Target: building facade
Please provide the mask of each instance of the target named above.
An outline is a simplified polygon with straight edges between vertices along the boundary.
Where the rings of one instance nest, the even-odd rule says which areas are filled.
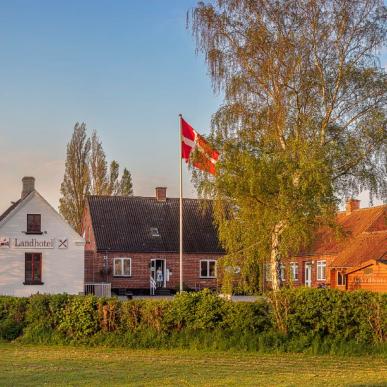
[[[167,197],[165,187],[157,187],[155,197],[90,196],[87,200],[83,223],[83,230],[85,241],[85,280],[87,284],[106,283],[111,284],[112,294],[118,294],[129,292],[135,294],[159,293],[165,290],[171,292],[178,290],[180,281],[179,270],[179,199]],[[183,257],[183,281],[185,289],[217,288],[217,259],[223,255],[223,251],[219,246],[216,230],[213,223],[211,203],[193,199],[183,199],[184,234]]]
[[[43,293],[54,294],[59,293],[78,294],[84,292],[84,241],[51,206],[35,189],[35,178],[26,176],[23,180],[23,188],[21,198],[14,202],[0,217],[0,295],[27,296],[37,293]]]
[[[337,223],[341,229],[342,235],[336,235],[331,229],[325,228],[319,229],[311,247],[299,255],[285,260],[282,269],[282,280],[285,285],[290,283],[294,286],[327,287],[349,290],[363,289],[380,292],[387,292],[387,205],[365,208],[360,208],[360,201],[352,199],[346,203],[346,210],[337,214]]]

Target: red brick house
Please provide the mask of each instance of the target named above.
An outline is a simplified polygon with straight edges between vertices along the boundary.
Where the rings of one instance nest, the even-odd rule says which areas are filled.
[[[344,232],[343,236],[337,236],[331,229],[325,228],[318,230],[313,244],[307,251],[286,261],[282,270],[284,283],[291,281],[294,286],[306,286],[317,287],[326,286],[345,290],[364,289],[381,292],[387,292],[387,205],[360,209],[360,200],[352,200],[346,202],[346,210],[337,214],[337,222]]]
[[[166,197],[166,188],[157,187],[155,197],[90,196],[87,200],[83,223],[83,233],[86,240],[85,251],[85,283],[110,283],[112,292],[118,294],[129,292],[134,294],[149,293],[155,284],[159,293],[166,290],[175,291],[179,287],[179,199]],[[183,199],[184,236],[183,275],[184,286],[190,289],[217,288],[216,261],[224,253],[219,245],[216,230],[213,223],[211,202],[205,204],[198,199]]]

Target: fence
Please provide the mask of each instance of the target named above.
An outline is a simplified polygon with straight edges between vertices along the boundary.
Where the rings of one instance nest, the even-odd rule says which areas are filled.
[[[109,283],[85,283],[85,292],[84,290],[85,295],[90,294],[100,297],[111,297],[111,284]]]

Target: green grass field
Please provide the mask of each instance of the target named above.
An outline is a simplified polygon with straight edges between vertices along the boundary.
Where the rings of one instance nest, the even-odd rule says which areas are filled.
[[[359,357],[313,356],[298,354],[272,354],[268,355],[247,353],[197,352],[178,350],[138,350],[49,346],[30,346],[1,343],[0,348],[0,386],[35,385],[101,385],[158,386],[289,386],[363,386],[367,385],[380,386],[387,386],[387,359],[380,357]]]

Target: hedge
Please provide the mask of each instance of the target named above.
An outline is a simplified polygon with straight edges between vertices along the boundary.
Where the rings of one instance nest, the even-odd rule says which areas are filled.
[[[172,300],[142,300],[120,301],[115,298],[98,298],[91,296],[48,295],[35,295],[28,298],[0,296],[0,338],[4,340],[14,340],[31,343],[48,343],[126,346],[135,348],[158,347],[168,348],[173,347],[203,349],[207,348],[270,351],[308,351],[319,353],[385,352],[387,348],[387,295],[362,291],[344,292],[332,289],[318,289],[301,288],[280,290],[276,295],[283,324],[280,329],[273,308],[273,293],[258,302],[234,302],[228,301],[206,290],[200,292],[179,294]]]

